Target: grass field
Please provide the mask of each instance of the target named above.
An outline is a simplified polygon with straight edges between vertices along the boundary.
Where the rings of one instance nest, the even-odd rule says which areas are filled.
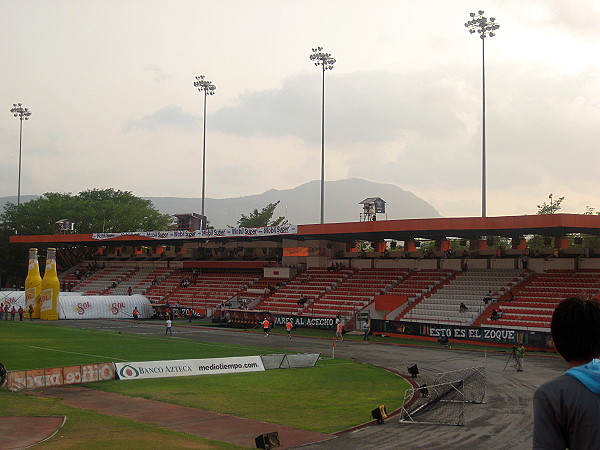
[[[113,381],[89,384],[91,388],[156,400],[328,433],[345,429],[370,420],[370,405],[386,404],[389,411],[400,407],[404,391],[409,385],[405,380],[382,369],[345,360],[323,359],[314,368],[304,369],[269,370],[265,372],[127,381]],[[0,360],[8,370],[16,370],[115,361],[134,361],[256,355],[282,352],[274,349],[208,343],[196,340],[171,339],[155,336],[85,330],[25,322],[19,323],[1,322],[0,327]],[[65,414],[70,418],[61,433],[65,442],[78,442],[87,448],[111,448],[109,443],[96,447],[87,444],[90,433],[102,440],[118,437],[123,434],[144,436],[152,442],[152,448],[162,448],[154,444],[164,441],[171,448],[233,448],[226,445],[200,440],[181,433],[175,433],[153,426],[69,408],[54,400],[33,398],[23,393],[12,393],[0,389],[0,415],[30,415]],[[181,440],[181,445],[172,445],[172,439]],[[62,438],[54,437],[52,446]],[[79,448],[62,446],[49,448]]]

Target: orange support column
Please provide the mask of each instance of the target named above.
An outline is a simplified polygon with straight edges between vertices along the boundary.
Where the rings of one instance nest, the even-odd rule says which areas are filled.
[[[523,250],[527,248],[527,242],[525,238],[513,238],[512,241],[512,248],[515,249],[523,249]]]
[[[447,240],[443,240],[439,241],[436,241],[436,250],[444,252],[449,250],[450,248],[450,242]]]
[[[470,249],[471,251],[480,250],[487,250],[488,248],[487,240],[475,239],[471,239],[470,242]]]
[[[415,242],[414,240],[404,241],[404,250],[408,252],[412,252],[416,251],[416,247]]]
[[[565,249],[569,248],[569,241],[567,237],[556,237],[555,240],[555,248],[560,249]]]

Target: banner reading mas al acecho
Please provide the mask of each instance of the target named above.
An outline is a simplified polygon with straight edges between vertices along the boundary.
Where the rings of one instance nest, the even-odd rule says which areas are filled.
[[[264,371],[265,369],[260,356],[250,356],[246,357],[240,357],[201,359],[158,361],[136,362],[115,363],[117,377],[122,380],[186,376],[217,374],[251,372]]]

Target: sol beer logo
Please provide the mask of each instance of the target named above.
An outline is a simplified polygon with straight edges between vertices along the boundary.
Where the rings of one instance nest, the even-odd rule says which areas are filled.
[[[122,310],[125,308],[125,304],[123,302],[119,302],[117,303],[113,303],[109,308],[110,312],[115,315],[116,315]]]
[[[130,365],[125,365],[119,370],[118,374],[120,379],[129,378],[135,378],[139,376],[139,371],[134,367]]]
[[[17,299],[14,297],[8,297],[8,296],[3,299],[4,302],[10,305],[15,305],[17,303]]]
[[[92,306],[90,302],[79,302],[74,308],[74,310],[77,314],[82,315],[89,309],[91,309]]]

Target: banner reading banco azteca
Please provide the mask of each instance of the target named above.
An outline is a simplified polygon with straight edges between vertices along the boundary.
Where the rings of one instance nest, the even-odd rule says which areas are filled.
[[[117,377],[122,380],[187,376],[219,374],[234,373],[253,372],[264,371],[265,369],[260,356],[249,356],[245,357],[216,358],[208,359],[193,359],[179,360],[135,362],[115,363]]]

